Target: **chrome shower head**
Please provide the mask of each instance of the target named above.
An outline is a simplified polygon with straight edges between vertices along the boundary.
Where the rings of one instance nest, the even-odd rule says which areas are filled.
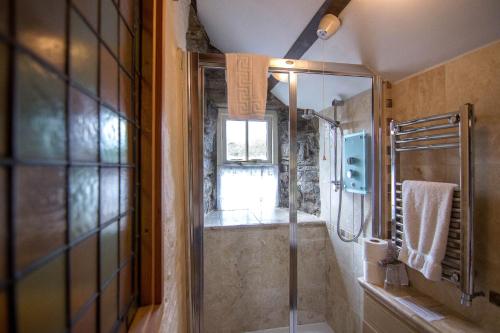
[[[302,118],[308,120],[312,120],[310,119],[314,118],[315,114],[314,110],[310,109],[305,109],[302,115]]]
[[[344,101],[342,100],[333,99],[332,104],[332,106],[342,106],[344,105]]]
[[[322,114],[320,114],[315,111],[311,109],[306,109],[302,115],[302,118],[308,120],[310,120],[315,117],[323,120],[327,122],[333,127],[338,127],[340,126],[340,122],[337,121],[326,116]]]

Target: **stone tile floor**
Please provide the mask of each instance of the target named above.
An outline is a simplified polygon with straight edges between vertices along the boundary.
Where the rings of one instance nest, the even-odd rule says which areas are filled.
[[[298,332],[301,333],[334,333],[327,323],[323,322],[322,323],[318,323],[301,325],[298,326]],[[280,328],[276,328],[256,331],[248,332],[246,333],[288,333],[290,328],[286,327],[282,327]]]
[[[251,225],[285,223],[289,223],[289,212],[288,208],[273,208],[275,209],[263,210],[252,210],[246,209],[240,210],[212,211],[205,215],[205,227],[228,226]],[[299,223],[310,222],[322,222],[322,220],[316,216],[304,212],[298,211],[297,216]]]

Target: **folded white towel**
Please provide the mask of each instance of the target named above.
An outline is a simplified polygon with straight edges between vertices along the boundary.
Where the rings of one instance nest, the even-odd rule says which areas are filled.
[[[231,118],[246,120],[246,119],[261,118],[265,115],[267,95],[269,58],[265,56],[246,54],[226,54],[226,66],[227,68],[226,75],[228,98],[228,110]]]
[[[402,201],[404,228],[402,247],[398,259],[406,264],[410,267],[420,271],[428,280],[438,281],[441,279],[442,269],[441,263],[445,256],[454,188],[458,185],[453,184],[419,181],[404,181],[402,188]]]

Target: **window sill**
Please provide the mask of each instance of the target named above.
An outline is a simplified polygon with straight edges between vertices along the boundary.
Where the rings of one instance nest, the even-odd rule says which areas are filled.
[[[159,332],[161,323],[162,313],[162,305],[155,305],[153,306],[144,306],[138,308],[133,320],[131,326],[128,331],[130,333],[144,333]]]

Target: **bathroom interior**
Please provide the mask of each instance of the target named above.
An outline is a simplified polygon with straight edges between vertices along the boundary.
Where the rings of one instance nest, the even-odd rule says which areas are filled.
[[[500,223],[500,1],[496,0],[64,0],[0,0],[0,333],[358,333],[500,333]]]

